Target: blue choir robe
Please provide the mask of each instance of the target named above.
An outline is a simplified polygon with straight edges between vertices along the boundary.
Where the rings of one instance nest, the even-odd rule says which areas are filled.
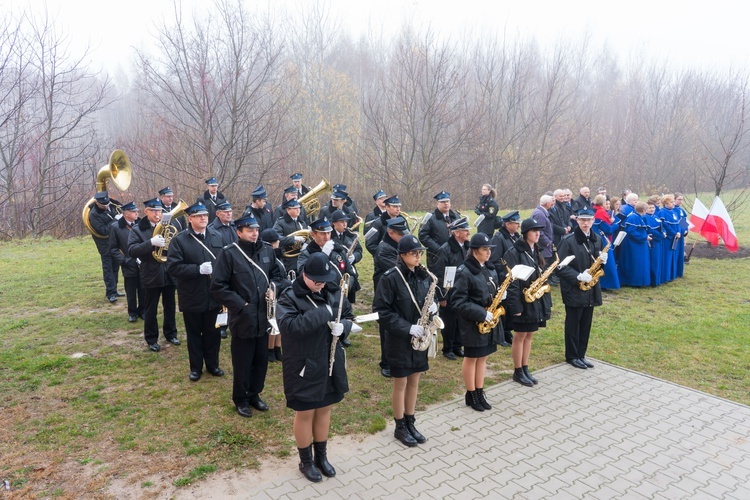
[[[642,216],[632,211],[625,220],[623,229],[627,234],[620,247],[618,266],[619,279],[622,286],[649,286],[651,282],[650,271],[650,260],[648,240],[648,227],[644,222]]]
[[[675,251],[676,251],[676,277],[682,277],[684,272],[685,242],[685,238],[688,233],[688,213],[681,207],[675,206],[673,210],[678,213],[679,219],[678,223],[682,232],[682,237],[678,240]]]
[[[656,215],[662,220],[662,229],[666,232],[666,236],[662,250],[663,254],[662,267],[663,282],[668,282],[676,279],[677,263],[677,254],[679,246],[679,240],[675,241],[676,235],[681,233],[678,213],[673,209],[661,208]]]
[[[604,267],[604,275],[599,282],[602,290],[614,290],[620,288],[620,284],[615,255],[615,248],[611,246],[608,253],[608,260]],[[618,226],[617,221],[611,224],[601,219],[595,219],[594,225],[594,229],[602,236],[603,240],[612,241]],[[606,242],[602,244],[602,249],[606,244]]]
[[[620,213],[626,216],[627,216],[634,212],[634,207],[626,203],[625,204],[621,206]]]
[[[651,238],[649,251],[650,263],[651,286],[657,286],[663,283],[664,275],[664,270],[662,266],[663,258],[663,246],[665,243],[665,234],[662,228],[661,220],[654,215],[647,214],[643,216],[645,222],[648,226],[648,234]]]

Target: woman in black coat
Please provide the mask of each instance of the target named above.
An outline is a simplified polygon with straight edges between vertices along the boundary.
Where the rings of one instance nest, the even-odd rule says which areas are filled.
[[[432,280],[420,263],[421,256],[425,249],[414,235],[406,235],[399,240],[397,250],[399,254],[396,266],[385,272],[378,283],[373,303],[373,310],[379,314],[379,321],[387,332],[386,355],[393,381],[392,403],[396,427],[394,436],[405,445],[412,447],[425,442],[426,438],[415,428],[415,411],[419,380],[422,373],[429,369],[427,351],[414,350],[411,344],[413,337],[421,337],[424,333],[424,327],[418,324]],[[433,302],[429,307],[430,314],[437,314],[437,304]]]
[[[276,314],[284,351],[283,373],[284,389],[288,407],[296,411],[293,428],[300,458],[299,469],[309,481],[318,482],[322,480],[321,473],[327,477],[335,477],[336,471],[327,460],[326,451],[332,405],[341,401],[349,389],[345,365],[345,353],[338,340],[347,337],[351,330],[353,316],[350,305],[345,297],[341,299],[341,289],[337,286],[332,286],[338,275],[324,253],[319,252],[310,256],[300,274],[291,286],[282,294],[277,303]],[[335,341],[333,370],[329,376],[330,350]],[[336,322],[340,303],[342,307],[341,322]],[[316,453],[313,460],[313,446]]]
[[[504,259],[511,270],[515,265],[521,264],[532,267],[534,271],[527,280],[514,280],[509,287],[506,305],[506,317],[511,320],[515,332],[511,351],[514,364],[514,371],[513,380],[530,387],[539,382],[529,373],[528,364],[533,336],[538,329],[546,326],[546,321],[551,317],[551,299],[548,293],[530,303],[525,300],[523,290],[527,288],[542,274],[546,264],[541,254],[541,249],[537,243],[544,225],[531,217],[522,222],[521,228],[522,236],[504,256]]]
[[[496,224],[496,218],[498,211],[498,205],[494,198],[498,195],[497,194],[494,188],[489,184],[483,184],[481,190],[481,196],[479,202],[474,211],[478,215],[484,215],[484,220],[478,225],[477,230],[485,234],[490,238],[493,236],[495,230],[498,226]]]
[[[488,236],[481,232],[472,236],[469,247],[470,251],[463,264],[457,269],[453,299],[453,306],[459,313],[459,327],[465,355],[462,366],[463,379],[467,390],[465,400],[467,405],[478,411],[491,410],[483,391],[487,357],[497,350],[497,344],[503,339],[503,329],[500,321],[488,334],[480,334],[477,323],[493,320],[493,313],[487,310],[496,294],[501,282],[494,267],[489,261],[492,249],[496,246],[491,244]]]

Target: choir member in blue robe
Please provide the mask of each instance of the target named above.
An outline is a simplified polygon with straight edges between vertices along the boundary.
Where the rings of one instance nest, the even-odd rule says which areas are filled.
[[[636,287],[649,286],[651,282],[650,271],[649,241],[648,228],[643,219],[648,205],[643,202],[637,202],[634,211],[625,219],[623,228],[627,235],[620,246],[618,269],[621,286],[632,286]]]
[[[601,234],[605,241],[602,248],[606,245],[606,241],[613,242],[614,235],[619,226],[617,218],[610,215],[605,208],[606,198],[604,195],[597,195],[594,199],[593,204],[595,211],[595,219],[593,229],[599,234]],[[602,290],[613,290],[621,288],[618,275],[614,248],[610,247],[608,259],[604,267],[605,274],[599,281]]]
[[[655,214],[660,198],[657,194],[647,200],[647,211],[644,220],[648,228],[648,233],[651,238],[649,246],[651,285],[653,287],[663,284],[664,270],[662,269],[663,253],[663,246],[665,243],[666,234],[662,228],[662,221]]]
[[[662,270],[663,282],[668,282],[676,279],[677,265],[677,255],[679,246],[679,242],[682,238],[682,232],[678,222],[680,218],[678,213],[674,208],[674,197],[671,193],[662,197],[662,207],[656,215],[662,220],[662,225],[666,235],[662,251],[663,251]]]
[[[685,244],[685,238],[688,233],[688,215],[686,211],[682,206],[684,199],[684,195],[679,192],[675,192],[674,195],[675,211],[678,212],[679,218],[679,225],[683,235],[678,240],[676,250],[676,277],[682,277],[684,270]]]

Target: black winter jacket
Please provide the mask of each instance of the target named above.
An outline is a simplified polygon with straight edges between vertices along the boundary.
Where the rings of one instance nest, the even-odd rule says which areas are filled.
[[[482,347],[499,343],[503,338],[502,320],[489,334],[480,334],[477,323],[485,320],[487,307],[491,304],[500,284],[495,268],[489,261],[483,266],[470,254],[457,270],[455,289],[452,299],[453,307],[459,314],[459,328],[463,345],[469,347]]]
[[[297,231],[308,228],[307,224],[299,218],[295,222],[287,213],[273,224],[273,229],[280,237],[279,246],[283,251],[289,251],[295,243],[295,239],[289,235]],[[282,261],[287,271],[294,270],[296,273],[297,267],[297,261],[298,257],[284,257]]]
[[[128,241],[128,253],[131,258],[140,259],[141,262],[139,266],[140,278],[140,283],[143,288],[158,288],[168,286],[175,286],[174,282],[167,272],[165,263],[158,262],[151,253],[157,248],[151,245],[151,240],[154,229],[147,217],[143,217],[133,228],[130,233]],[[168,256],[168,251],[164,253]]]
[[[436,260],[434,264],[430,269],[438,278],[440,301],[447,300],[447,304],[444,308],[453,309],[453,295],[455,291],[455,282],[453,287],[447,291],[443,286],[445,277],[445,268],[448,266],[454,266],[457,268],[463,264],[469,251],[468,242],[464,242],[463,246],[459,244],[455,238],[451,237],[446,243],[441,246],[436,255]]]
[[[216,201],[213,201],[210,194],[207,189],[202,195],[198,196],[196,201],[202,203],[207,209],[209,213],[209,223],[213,222],[216,217],[216,205],[226,202],[226,197],[221,191],[217,191],[216,197]]]
[[[100,255],[105,255],[109,253],[110,246],[108,238],[113,221],[115,221],[116,211],[113,204],[110,204],[108,208],[104,210],[100,209],[95,202],[91,207],[89,214],[89,222],[94,231],[101,235],[107,236],[103,239],[92,235],[98,251]]]
[[[540,275],[544,266],[544,260],[541,256],[541,249],[536,244],[534,256],[537,260],[532,260],[530,247],[525,240],[519,239],[511,249],[507,251],[503,258],[511,269],[517,264],[521,264],[536,268],[527,280],[514,280],[508,288],[505,304],[507,317],[511,319],[513,327],[518,331],[524,331],[521,327],[517,327],[518,323],[537,323],[548,320],[551,316],[552,301],[549,293],[545,294],[542,298],[531,303],[525,302],[523,290],[529,287]],[[520,317],[515,315],[521,313]]]
[[[230,221],[230,223],[226,226],[217,218],[208,225],[208,230],[211,230],[219,236],[224,246],[231,244],[238,240],[234,221]]]
[[[590,307],[602,305],[601,285],[597,283],[594,287],[586,291],[579,289],[577,276],[590,267],[601,252],[602,239],[592,229],[588,239],[578,226],[573,232],[562,239],[558,254],[561,261],[570,255],[576,256],[568,265],[557,271],[557,274],[560,278],[560,286],[563,303],[568,306],[575,307]]]
[[[497,202],[491,196],[487,195],[488,196],[481,196],[479,202],[474,211],[478,215],[484,214],[485,218],[477,228],[478,232],[484,233],[489,237],[493,236],[495,229],[499,227],[501,223],[501,219],[496,216],[499,208]]]
[[[139,273],[138,265],[135,259],[130,257],[128,253],[128,242],[131,231],[124,217],[111,224],[109,235],[109,242],[110,254],[121,268],[125,278],[134,278],[138,277]],[[134,226],[139,222],[136,219]]]
[[[503,257],[508,250],[513,247],[515,243],[519,238],[518,234],[511,235],[503,225],[492,237],[491,242],[495,247],[491,249],[491,255],[489,260],[495,267],[498,274],[501,277],[507,274]]]
[[[380,279],[385,272],[396,265],[398,258],[397,243],[386,233],[382,240],[378,246],[374,256],[374,266],[373,277],[374,289],[377,289]]]
[[[448,225],[459,218],[459,215],[451,209],[448,214],[448,221],[445,220],[445,215],[437,209],[435,209],[432,216],[419,230],[419,239],[422,245],[427,248],[427,259],[428,267],[434,274],[435,270],[434,264],[439,250],[442,245],[447,242],[450,237],[450,233]]]
[[[200,265],[205,262],[210,262],[214,264],[224,245],[218,234],[210,230],[206,230],[205,239],[201,241],[211,253],[202,247],[195,238],[200,238],[191,228],[175,236],[171,241],[168,254],[167,270],[177,283],[177,291],[179,302],[179,311],[184,312],[204,312],[221,307],[210,294],[211,275],[200,275]]]

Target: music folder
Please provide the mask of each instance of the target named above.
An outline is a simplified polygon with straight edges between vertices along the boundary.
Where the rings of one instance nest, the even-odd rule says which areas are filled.
[[[453,287],[457,266],[446,266],[444,272],[444,281],[443,286],[445,289],[449,289]]]

